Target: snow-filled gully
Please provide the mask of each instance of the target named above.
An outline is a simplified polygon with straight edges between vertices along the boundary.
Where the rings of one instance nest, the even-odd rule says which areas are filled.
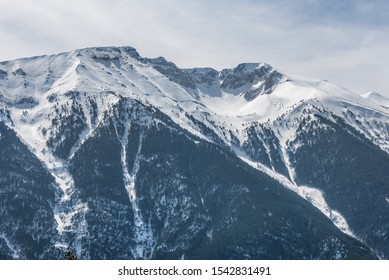
[[[123,173],[123,179],[125,187],[129,197],[134,216],[134,240],[136,244],[134,248],[130,248],[135,259],[150,259],[152,256],[155,243],[155,238],[154,238],[151,226],[150,221],[146,222],[139,207],[135,185],[137,173],[138,173],[139,169],[143,137],[141,133],[139,137],[139,142],[134,161],[133,169],[130,173],[128,169],[126,149],[128,145],[129,128],[126,124],[121,141],[121,162]]]
[[[325,215],[343,232],[355,238],[355,236],[349,227],[345,218],[338,212],[330,208],[324,198],[323,193],[319,190],[312,187],[298,185],[284,176],[275,172],[271,169],[264,165],[260,163],[251,161],[244,153],[240,153],[239,156],[241,159],[256,169],[266,174],[276,180],[284,186],[289,189],[295,192],[321,211]],[[290,165],[287,170],[293,170]]]

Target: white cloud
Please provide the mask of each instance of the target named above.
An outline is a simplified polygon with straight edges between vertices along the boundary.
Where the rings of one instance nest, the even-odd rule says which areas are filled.
[[[19,57],[53,53],[91,46],[126,45],[136,47],[143,56],[164,56],[182,67],[209,66],[217,68],[232,67],[241,62],[252,61],[264,61],[295,74],[327,79],[361,93],[365,91],[374,90],[389,94],[389,86],[384,82],[388,72],[389,59],[386,49],[389,44],[389,20],[387,16],[389,9],[383,0],[362,1],[364,0],[326,1],[304,0],[288,1],[284,0],[264,1],[244,0],[240,1],[224,0],[207,1],[203,0],[186,1],[180,0],[66,0],[16,0],[10,1],[0,0],[0,61]]]

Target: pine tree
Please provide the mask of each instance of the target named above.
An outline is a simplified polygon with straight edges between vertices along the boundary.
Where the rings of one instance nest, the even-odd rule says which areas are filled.
[[[65,259],[66,260],[77,260],[77,257],[72,254],[71,251],[67,251],[67,253],[66,251],[64,255]]]

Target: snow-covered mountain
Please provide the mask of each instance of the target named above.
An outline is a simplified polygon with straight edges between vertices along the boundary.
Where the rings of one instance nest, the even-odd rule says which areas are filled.
[[[363,97],[377,104],[386,108],[387,110],[389,107],[389,98],[386,97],[376,92],[368,92],[368,93],[361,95]]]
[[[365,98],[325,81],[312,80],[283,73],[264,63],[246,63],[220,71],[210,68],[181,69],[164,58],[143,58],[132,47],[83,49],[55,55],[0,62],[0,133],[1,151],[0,178],[2,185],[0,240],[0,258],[60,258],[65,250],[71,250],[81,258],[137,258],[329,258],[389,258],[389,109],[370,98]]]

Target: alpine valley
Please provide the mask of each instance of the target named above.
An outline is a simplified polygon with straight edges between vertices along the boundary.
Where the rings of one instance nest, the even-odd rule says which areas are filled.
[[[389,112],[387,99],[375,92],[361,96],[328,82],[297,77],[282,72],[265,63],[243,63],[234,68],[218,71],[211,68],[182,69],[163,58],[144,58],[132,47],[105,47],[83,49],[65,53],[0,62],[0,259],[63,259],[65,251],[70,251],[80,259],[389,259]]]

